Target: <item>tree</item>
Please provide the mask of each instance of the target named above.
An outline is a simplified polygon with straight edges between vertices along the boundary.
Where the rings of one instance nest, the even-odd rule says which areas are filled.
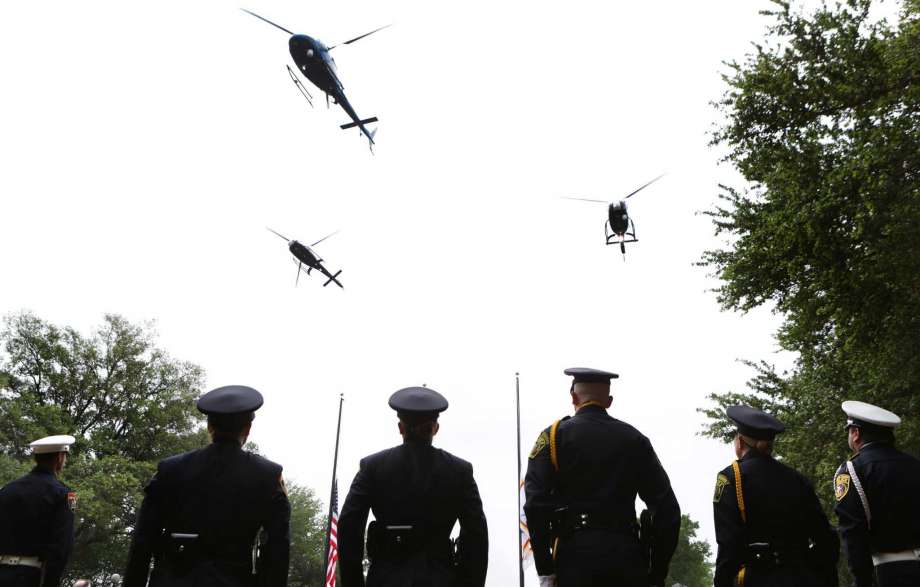
[[[727,248],[705,252],[701,262],[722,279],[717,295],[723,309],[745,311],[767,304],[784,319],[776,337],[781,347],[796,354],[794,370],[780,374],[767,362],[749,362],[755,371],[746,391],[711,395],[718,407],[703,411],[712,419],[707,434],[726,439],[730,431],[722,407],[743,401],[772,412],[786,422],[788,431],[776,446],[785,461],[807,475],[820,487],[825,487],[847,451],[839,405],[842,399],[858,399],[882,405],[904,417],[898,440],[910,450],[920,450],[920,407],[915,392],[920,386],[920,365],[913,350],[920,344],[920,50],[920,0],[904,1],[895,24],[871,19],[872,0],[849,0],[808,14],[793,10],[789,2],[775,0],[766,39],[743,63],[729,63],[728,89],[717,106],[726,119],[713,136],[713,144],[727,150],[725,160],[735,166],[749,184],[742,189],[723,185],[722,204],[710,211],[718,235],[728,237]],[[818,492],[829,507],[832,491]]]
[[[664,585],[670,586],[677,584],[687,587],[707,587],[712,585],[713,577],[712,565],[708,562],[711,555],[711,546],[704,540],[696,540],[696,534],[700,525],[685,514],[681,518],[680,531],[677,548],[670,564],[669,573]]]
[[[313,489],[293,484],[288,484],[288,495],[292,508],[291,522],[291,551],[289,581],[290,587],[320,587],[324,584],[325,568],[323,557],[326,526],[326,517],[322,502],[315,495]]]

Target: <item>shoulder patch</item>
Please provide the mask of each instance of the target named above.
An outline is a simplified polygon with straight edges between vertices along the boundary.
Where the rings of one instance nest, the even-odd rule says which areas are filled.
[[[544,430],[539,436],[536,441],[530,453],[529,458],[533,459],[543,451],[547,447],[548,443],[548,433]]]
[[[67,503],[69,508],[71,512],[75,512],[77,504],[78,497],[76,492],[68,492],[66,498],[67,496]]]
[[[724,474],[720,473],[717,477],[713,500],[714,503],[719,502],[722,496],[723,492],[725,488],[730,482],[728,477]]]
[[[850,475],[846,473],[837,474],[834,480],[834,488],[836,501],[840,501],[847,495],[850,485]]]

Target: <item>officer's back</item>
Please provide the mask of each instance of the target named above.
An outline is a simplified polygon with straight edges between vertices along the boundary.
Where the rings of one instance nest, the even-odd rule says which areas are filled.
[[[63,435],[43,438],[30,444],[37,463],[32,471],[0,488],[0,585],[7,587],[56,587],[60,581],[73,546],[74,510],[76,503],[76,494],[56,477],[63,468],[70,445],[75,441],[72,436]]]
[[[846,547],[849,567],[857,587],[866,587],[875,584],[885,587],[895,587],[920,585],[920,490],[920,460],[897,449],[895,445],[895,430],[901,423],[901,418],[886,409],[859,401],[844,401],[841,407],[847,415],[846,427],[849,447],[857,454],[840,466],[834,478],[836,503],[835,510],[839,520],[840,533]]]
[[[542,585],[568,587],[603,585],[643,586],[663,584],[677,541],[680,522],[680,511],[668,478],[648,439],[632,426],[610,416],[606,410],[611,404],[610,381],[616,374],[593,369],[573,368],[564,372],[574,378],[570,394],[577,414],[557,422],[542,432],[530,454],[525,482],[526,502],[524,506],[531,537],[536,568]],[[635,506],[637,495],[649,507],[642,543],[638,534]]]
[[[920,546],[920,469],[920,459],[901,451],[889,442],[876,442],[864,445],[851,460],[860,480],[872,513],[870,543],[873,552],[899,551]]]
[[[389,404],[399,412],[403,444],[365,457],[353,482],[339,518],[338,533],[342,587],[365,586],[362,565],[365,525],[369,511],[373,511],[375,520],[368,529],[367,552],[371,564],[366,581],[367,587],[449,587],[455,585],[466,587],[481,587],[485,581],[488,552],[487,526],[471,464],[431,445],[431,438],[437,430],[437,414],[448,406],[442,395],[427,388],[407,388],[394,393]],[[460,525],[459,541],[456,553],[452,552],[451,530],[458,521]]]
[[[166,459],[159,464],[156,477],[147,490],[147,495],[156,495],[162,507],[161,519],[163,527],[175,533],[199,534],[193,548],[228,558],[249,561],[254,537],[271,512],[273,491],[277,488],[282,471],[281,466],[262,457],[243,450],[235,441],[220,440],[200,449]]]
[[[213,390],[198,400],[198,408],[207,415],[212,442],[209,446],[160,461],[156,474],[145,489],[146,494],[138,515],[124,581],[125,587],[145,587],[149,577],[151,586],[251,586],[256,584],[277,587],[286,585],[288,560],[290,508],[281,476],[281,466],[241,449],[249,433],[254,413],[262,404],[262,395],[245,386],[229,386]],[[260,563],[254,565],[253,546],[261,527],[267,535]],[[149,570],[151,558],[155,560],[153,572]]]
[[[714,580],[715,587],[727,587],[742,583],[751,586],[804,587],[837,585],[836,565],[838,557],[839,542],[827,519],[811,484],[804,476],[772,457],[775,436],[785,431],[785,426],[773,416],[751,406],[732,406],[727,409],[727,415],[737,426],[733,447],[738,460],[718,474],[713,502],[715,528],[718,547]]]

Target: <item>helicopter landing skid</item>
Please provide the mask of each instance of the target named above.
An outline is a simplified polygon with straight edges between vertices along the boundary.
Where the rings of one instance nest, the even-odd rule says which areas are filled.
[[[313,108],[312,96],[309,92],[304,85],[296,75],[289,65],[286,65],[289,74],[293,82],[300,92],[311,106]]]
[[[636,236],[634,226],[632,232],[628,231],[622,234],[617,234],[609,229],[609,221],[605,225],[605,229],[606,245],[620,244],[622,245],[626,243],[639,242]]]

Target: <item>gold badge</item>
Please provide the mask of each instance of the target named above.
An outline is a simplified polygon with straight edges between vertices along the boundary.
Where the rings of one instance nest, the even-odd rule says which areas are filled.
[[[834,484],[835,496],[837,501],[841,501],[847,494],[850,486],[850,478],[849,474],[843,473],[844,474],[839,474],[835,477]]]
[[[529,456],[530,459],[534,459],[541,451],[545,449],[548,443],[548,436],[546,431],[543,431],[540,435],[536,441],[534,446]]]
[[[71,512],[75,512],[76,507],[77,503],[78,497],[76,492],[69,492],[67,495],[67,500],[68,506]]]
[[[713,500],[714,503],[720,501],[723,492],[725,488],[730,482],[727,476],[720,473],[717,477]]]

